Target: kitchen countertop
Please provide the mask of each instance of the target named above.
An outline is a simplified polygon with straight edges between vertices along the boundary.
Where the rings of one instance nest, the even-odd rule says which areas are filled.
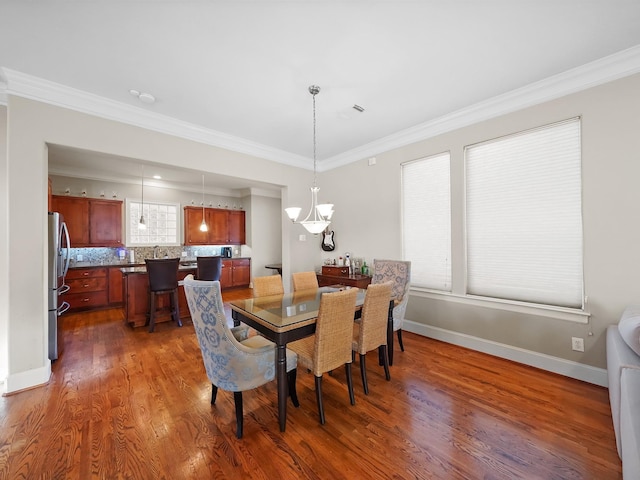
[[[120,268],[120,270],[124,275],[135,274],[147,274],[146,265],[139,265],[137,266],[133,266]],[[179,271],[183,271],[196,270],[197,266],[195,264],[191,265],[185,265],[181,264],[178,269]]]
[[[69,269],[89,268],[112,267],[121,267],[121,269],[129,269],[141,267],[145,273],[146,271],[145,262],[130,263],[127,261],[116,261],[114,262],[100,262],[96,263],[88,262],[73,262],[69,267]],[[197,264],[195,259],[190,259],[180,261],[180,268],[185,267],[185,269],[196,268]],[[234,257],[230,258],[223,258],[223,260],[230,260],[249,259],[252,257]]]

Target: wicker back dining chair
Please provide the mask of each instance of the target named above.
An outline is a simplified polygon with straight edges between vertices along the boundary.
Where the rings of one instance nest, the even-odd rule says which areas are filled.
[[[243,438],[243,409],[242,392],[255,388],[274,380],[276,371],[276,351],[275,344],[258,335],[247,336],[248,327],[229,328],[224,310],[219,281],[202,281],[194,280],[191,274],[184,279],[184,289],[205,368],[207,376],[212,385],[211,404],[215,404],[218,389],[234,392],[236,419],[236,437]],[[289,391],[294,406],[299,406],[295,386],[297,355],[287,348],[286,357]]]
[[[315,335],[291,343],[287,346],[298,355],[298,364],[314,373],[316,394],[320,423],[325,425],[325,416],[322,397],[322,378],[324,373],[345,365],[348,388],[351,406],[355,404],[351,369],[352,357],[352,350],[353,322],[358,288],[353,288],[331,293],[323,293],[320,302]]]
[[[406,310],[409,294],[411,271],[411,262],[394,260],[374,259],[372,280],[372,284],[383,283],[390,280],[394,282],[392,293],[392,298],[394,298],[393,319],[393,331],[397,332],[398,342],[402,351],[404,351],[404,347],[402,339],[402,326]],[[390,364],[392,364],[393,358],[393,341],[387,347],[389,351]]]
[[[364,393],[368,395],[369,391],[366,373],[366,353],[375,349],[379,349],[379,357],[383,360],[383,364],[386,380],[390,380],[389,365],[387,351],[387,330],[389,306],[393,284],[390,280],[389,282],[368,285],[364,303],[362,309],[360,321],[354,325],[352,348],[352,356],[358,353]]]
[[[284,289],[281,275],[270,275],[259,277],[253,277],[253,297],[255,298],[272,295],[284,294]]]
[[[293,291],[315,289],[319,288],[319,286],[316,273],[313,271],[308,271],[306,272],[297,272],[292,274]]]

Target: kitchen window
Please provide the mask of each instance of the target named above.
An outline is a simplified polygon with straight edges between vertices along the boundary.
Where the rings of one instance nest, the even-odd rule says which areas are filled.
[[[139,202],[126,199],[126,216],[127,220],[126,237],[126,245],[130,247],[137,246],[152,246],[156,245],[165,246],[175,246],[179,245],[180,209],[180,204],[168,203],[144,202],[144,206]],[[141,208],[142,206],[147,228],[143,230],[138,228],[139,221],[141,214]]]

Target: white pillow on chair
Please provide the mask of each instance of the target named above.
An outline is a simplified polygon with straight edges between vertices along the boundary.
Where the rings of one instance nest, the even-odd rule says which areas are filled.
[[[637,354],[640,356],[640,305],[630,305],[625,309],[619,322],[618,327],[620,334],[629,347]]]

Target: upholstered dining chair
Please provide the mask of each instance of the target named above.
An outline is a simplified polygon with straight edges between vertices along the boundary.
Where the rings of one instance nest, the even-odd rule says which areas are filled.
[[[358,288],[353,288],[331,293],[323,293],[320,302],[315,335],[291,343],[287,346],[298,355],[298,365],[308,369],[314,374],[316,394],[320,423],[325,425],[325,416],[322,397],[322,378],[324,373],[345,365],[347,383],[351,405],[355,405],[351,368],[352,359],[351,348],[353,332],[353,322]]]
[[[222,257],[218,256],[198,256],[196,259],[197,266],[196,277],[198,280],[211,281],[216,281],[220,280],[222,268]]]
[[[316,273],[313,271],[309,271],[305,272],[297,272],[292,274],[293,291],[306,290],[313,289],[317,289],[319,286]]]
[[[225,315],[219,281],[204,281],[194,280],[191,274],[184,279],[184,289],[208,379],[212,384],[211,404],[215,404],[218,389],[234,392],[236,420],[236,437],[243,438],[243,409],[242,392],[255,388],[274,380],[276,371],[276,351],[275,344],[260,336],[247,336],[248,327],[243,326],[230,329]],[[295,387],[296,381],[297,355],[287,348],[286,356],[289,388],[289,394],[294,405],[299,406]]]
[[[373,284],[382,283],[389,281],[393,281],[392,298],[394,298],[393,319],[393,331],[397,332],[398,341],[401,351],[405,351],[402,339],[402,327],[409,295],[411,267],[411,261],[405,261],[378,259],[374,259],[372,281]],[[393,359],[393,342],[386,347],[390,350],[388,358]]]
[[[154,332],[157,313],[157,296],[169,293],[170,300],[170,309],[172,318],[181,328],[182,324],[180,317],[178,297],[178,271],[180,258],[173,258],[169,259],[145,259],[148,276],[149,288],[149,315],[148,320],[149,328],[149,332]]]
[[[266,275],[268,276],[256,277],[253,278],[253,297],[256,298],[265,296],[282,294],[284,293],[284,289],[281,275]]]
[[[387,330],[388,314],[393,282],[389,282],[368,285],[359,323],[354,323],[352,350],[352,356],[358,353],[364,393],[368,395],[369,391],[366,373],[366,353],[379,348],[380,356],[383,360],[383,364],[386,380],[390,380],[389,365],[387,351]]]

